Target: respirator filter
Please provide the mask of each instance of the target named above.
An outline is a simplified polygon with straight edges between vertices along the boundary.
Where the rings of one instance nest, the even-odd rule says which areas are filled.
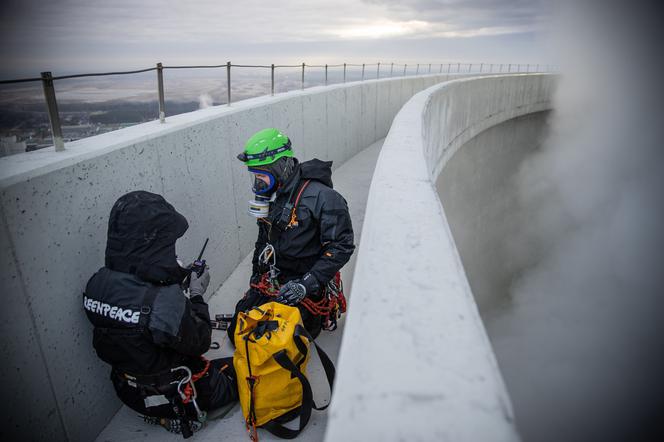
[[[268,216],[269,212],[270,202],[274,199],[266,196],[256,195],[254,199],[248,202],[249,206],[248,210],[248,214],[256,218],[264,218]],[[276,196],[276,194],[273,195]]]

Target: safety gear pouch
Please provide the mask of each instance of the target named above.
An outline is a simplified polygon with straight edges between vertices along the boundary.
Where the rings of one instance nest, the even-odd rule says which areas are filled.
[[[307,378],[307,366],[310,356],[310,343],[314,344],[324,369],[331,390],[334,378],[334,367],[328,356],[315,343],[303,326],[299,310],[295,307],[291,307],[274,302],[269,302],[246,312],[242,312],[238,314],[234,338],[236,348],[233,361],[237,376],[239,396],[243,414],[252,439],[256,439],[256,428],[261,427],[282,438],[292,439],[298,435],[308,423],[312,409],[323,410],[330,404],[319,407],[314,403],[310,384]],[[284,427],[280,424],[299,415],[300,419],[299,428],[295,430]]]

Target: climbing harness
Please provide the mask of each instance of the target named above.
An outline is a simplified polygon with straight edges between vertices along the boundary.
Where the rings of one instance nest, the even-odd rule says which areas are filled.
[[[146,407],[170,404],[176,419],[159,418],[149,419],[145,417],[146,422],[161,425],[169,431],[176,433],[181,433],[184,438],[188,438],[207,421],[207,413],[199,408],[197,401],[197,393],[195,382],[207,374],[210,368],[210,361],[201,356],[205,364],[204,369],[194,374],[189,367],[183,366],[175,367],[167,371],[153,375],[132,375],[116,370],[116,374],[130,386],[139,389],[144,396]],[[190,419],[185,408],[188,403],[192,404],[196,413],[196,419]],[[184,375],[179,376],[180,372]]]
[[[330,331],[336,330],[338,320],[346,311],[347,303],[344,294],[340,272],[337,272],[333,278],[328,282],[322,292],[322,299],[315,301],[309,297],[305,297],[300,304],[312,314],[323,318],[323,329]],[[277,297],[281,285],[278,280],[280,272],[277,266],[276,251],[273,245],[268,242],[260,253],[257,261],[270,269],[262,275],[258,283],[251,283],[251,287],[268,297]],[[312,180],[307,180],[300,186],[293,204],[290,203],[296,188],[292,189],[277,225],[283,230],[298,226],[297,209],[304,192]],[[270,225],[270,233],[273,225],[264,220]]]

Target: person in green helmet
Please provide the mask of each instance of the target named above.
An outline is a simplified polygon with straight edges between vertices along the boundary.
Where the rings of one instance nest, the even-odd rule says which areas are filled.
[[[276,128],[267,128],[250,137],[238,159],[245,163],[251,175],[255,197],[250,203],[249,214],[257,218],[259,230],[252,261],[251,288],[237,304],[236,311],[244,311],[270,301],[276,301],[300,308],[305,327],[315,338],[323,328],[334,329],[339,311],[346,311],[342,292],[339,271],[350,258],[355,249],[353,228],[346,200],[333,189],[331,163],[315,159],[301,163],[294,157],[290,139]],[[233,322],[228,332],[232,336],[234,328]]]

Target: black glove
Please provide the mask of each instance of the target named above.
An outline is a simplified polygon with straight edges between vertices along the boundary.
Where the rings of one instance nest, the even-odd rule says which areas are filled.
[[[298,304],[303,300],[306,295],[306,289],[304,285],[296,281],[300,281],[301,280],[292,280],[284,284],[280,289],[275,301],[287,305],[294,306]]]
[[[317,292],[320,288],[319,283],[315,277],[309,273],[306,273],[303,277],[301,281],[297,281],[305,286],[307,295],[311,295]]]
[[[280,288],[278,295],[274,300],[280,303],[293,306],[299,304],[304,299],[306,295],[310,295],[318,291],[319,287],[318,281],[311,274],[307,273],[303,278],[289,281]]]

